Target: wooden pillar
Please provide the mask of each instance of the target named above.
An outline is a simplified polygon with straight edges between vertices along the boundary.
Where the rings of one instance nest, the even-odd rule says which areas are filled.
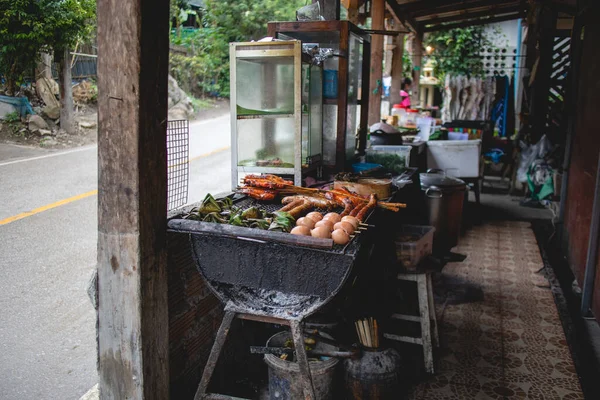
[[[412,107],[417,107],[420,95],[420,78],[422,71],[423,45],[423,32],[417,32],[413,38],[412,51],[412,60],[413,68],[412,81],[413,79],[412,90],[413,95],[411,98]]]
[[[167,182],[166,151],[167,87],[169,44],[169,0],[103,0],[97,6],[98,28],[98,166],[99,170],[98,195],[98,341],[100,399],[169,399],[166,246]]]
[[[399,104],[401,101],[400,93],[402,80],[403,80],[403,66],[404,46],[405,34],[398,34],[395,39],[395,48],[393,49],[392,62],[392,70],[391,74],[392,80],[390,92],[390,103],[392,107],[395,104]]]
[[[370,83],[369,100],[369,114],[368,123],[371,125],[380,121],[381,98],[383,89],[382,80],[383,43],[384,39],[384,35],[371,35]],[[384,30],[385,0],[373,0],[371,9],[372,27],[373,30]]]
[[[320,5],[321,13],[325,20],[340,20],[340,0],[313,0],[313,3],[318,2]]]
[[[542,3],[538,3],[538,7],[542,7],[539,15],[537,36],[539,51],[537,61],[537,69],[533,83],[533,91],[531,95],[531,120],[533,127],[534,142],[537,142],[546,131],[548,119],[549,105],[549,91],[551,83],[552,63],[554,41],[556,26],[557,14],[556,10]]]

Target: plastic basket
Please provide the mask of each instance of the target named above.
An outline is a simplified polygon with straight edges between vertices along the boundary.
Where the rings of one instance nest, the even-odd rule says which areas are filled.
[[[433,242],[435,228],[430,226],[402,225],[396,233],[395,239],[397,259],[400,267],[407,269],[414,269],[426,257],[432,254]]]
[[[366,150],[366,161],[369,163],[375,163],[380,164],[389,171],[398,174],[403,173],[410,164],[410,155],[412,148],[411,146],[376,145]]]

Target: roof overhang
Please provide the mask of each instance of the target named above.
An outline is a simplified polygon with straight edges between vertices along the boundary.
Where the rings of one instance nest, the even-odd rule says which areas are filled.
[[[529,0],[386,0],[388,9],[409,29],[414,32],[428,32],[504,21],[525,18],[529,9]],[[561,11],[573,10],[574,0],[549,0]]]

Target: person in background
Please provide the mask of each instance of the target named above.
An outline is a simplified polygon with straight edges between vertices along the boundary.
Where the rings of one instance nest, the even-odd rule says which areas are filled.
[[[413,81],[409,78],[404,78],[401,85],[400,95],[401,99],[401,103],[400,103],[402,107],[408,109],[411,107],[411,103],[409,91],[411,90],[412,82]]]

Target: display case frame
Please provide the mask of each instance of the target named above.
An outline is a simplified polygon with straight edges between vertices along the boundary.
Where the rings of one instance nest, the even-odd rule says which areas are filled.
[[[316,155],[308,154],[313,164],[303,167],[304,162],[302,148],[302,124],[303,108],[302,104],[303,64],[310,64],[310,57],[302,53],[302,43],[296,40],[290,41],[244,42],[230,43],[230,93],[231,125],[231,142],[232,188],[238,187],[240,174],[260,173],[293,176],[295,185],[301,186],[303,174],[320,169],[321,154]],[[285,58],[289,57],[292,61],[294,66],[293,81],[293,113],[240,115],[238,107],[238,79],[242,78],[238,74],[238,60],[248,59],[257,60],[263,59],[267,61],[269,57]],[[257,166],[240,166],[239,148],[240,130],[238,123],[244,120],[258,120],[267,121],[279,119],[293,119],[294,130],[293,135],[293,167]],[[312,111],[308,111],[309,120],[312,116]],[[308,135],[312,134],[309,128]],[[310,105],[306,105],[309,110]],[[322,126],[322,121],[318,122]]]
[[[282,36],[290,37],[305,42],[323,43],[325,39],[321,40],[320,37],[331,37],[339,41],[338,93],[337,99],[324,99],[324,105],[337,105],[337,119],[335,145],[335,162],[324,166],[331,172],[348,170],[354,160],[347,157],[347,150],[350,146],[347,142],[348,115],[349,61],[350,40],[352,36],[358,37],[362,42],[362,62],[360,75],[361,83],[360,87],[361,95],[357,103],[360,107],[360,122],[358,126],[358,144],[357,148],[359,153],[365,151],[368,126],[368,112],[370,57],[371,52],[370,43],[370,35],[349,21],[308,21],[304,22],[268,22],[268,36],[278,39]],[[312,35],[311,39],[307,40],[307,35]]]

